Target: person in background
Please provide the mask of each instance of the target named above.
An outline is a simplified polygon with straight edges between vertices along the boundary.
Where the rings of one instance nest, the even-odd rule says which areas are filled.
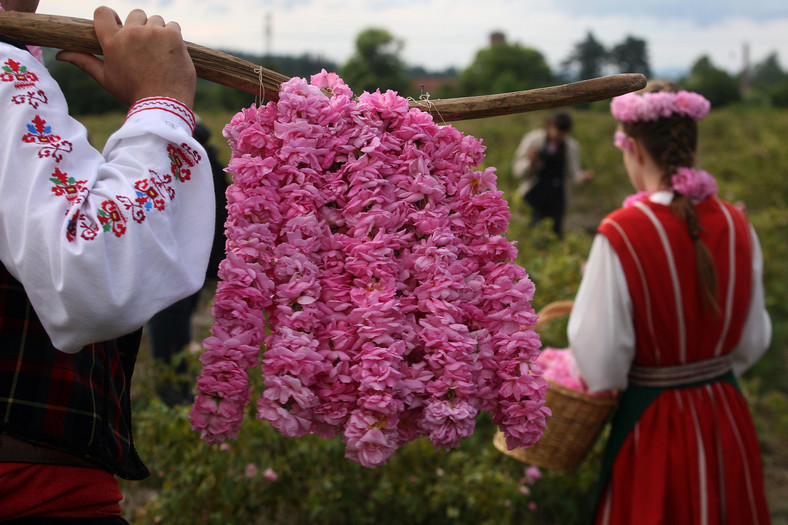
[[[190,382],[184,379],[187,371],[186,360],[178,358],[178,354],[187,348],[192,339],[192,317],[199,304],[200,291],[177,302],[154,315],[145,326],[150,340],[152,358],[168,366],[175,364],[173,371],[176,375],[175,381],[157,385],[158,396],[170,407],[190,403],[192,398]],[[218,267],[225,254],[224,224],[227,218],[227,203],[225,194],[228,184],[224,167],[218,157],[217,148],[210,143],[210,129],[198,120],[195,127],[193,136],[204,148],[213,173],[215,208],[215,231],[206,277],[210,281],[216,281],[218,277]]]
[[[121,492],[116,478],[143,479],[150,474],[134,448],[129,393],[142,326],[153,314],[202,288],[214,229],[212,178],[205,151],[192,136],[195,120],[192,108],[197,77],[178,25],[134,9],[123,23],[113,10],[100,6],[94,13],[94,29],[103,50],[103,57],[62,51],[57,58],[77,65],[129,108],[125,123],[110,137],[102,154],[89,145],[85,128],[69,116],[62,91],[40,62],[19,42],[0,36],[0,115],[0,420],[0,521],[14,523],[126,524],[120,513]],[[35,12],[38,0],[0,0],[3,10]]]
[[[593,172],[581,168],[580,146],[576,140],[570,136],[573,124],[570,114],[565,111],[556,111],[547,117],[544,127],[530,132],[523,137],[515,153],[512,169],[514,177],[521,180],[517,193],[532,209],[532,226],[547,218],[552,220],[553,230],[559,237],[563,237],[563,223],[570,196],[570,185],[578,183],[584,183],[593,179]]]
[[[614,97],[610,108],[619,125],[614,142],[622,150],[624,166],[637,193],[625,201],[624,207],[607,215],[598,228],[568,324],[569,342],[585,381],[592,391],[617,390],[622,392],[606,450],[595,517],[596,523],[612,524],[769,523],[770,517],[765,495],[761,455],[751,413],[735,379],[764,354],[771,340],[771,324],[765,305],[762,281],[763,263],[758,237],[742,211],[717,196],[716,182],[710,174],[695,167],[699,122],[711,108],[704,97],[663,83],[650,85],[645,92]]]

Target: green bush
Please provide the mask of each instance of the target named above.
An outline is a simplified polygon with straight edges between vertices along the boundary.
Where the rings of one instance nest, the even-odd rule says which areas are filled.
[[[593,490],[599,463],[601,441],[583,466],[573,474],[545,471],[542,479],[530,486],[524,476],[525,465],[495,449],[491,440],[496,429],[487,415],[480,416],[475,435],[450,452],[436,451],[426,439],[419,439],[398,450],[386,465],[370,470],[344,458],[344,446],[340,439],[324,440],[315,436],[295,439],[285,438],[265,422],[257,421],[250,411],[236,442],[209,447],[189,430],[188,406],[171,408],[146,395],[137,399],[135,437],[139,448],[154,476],[143,482],[123,482],[123,491],[135,506],[125,505],[124,514],[132,523],[207,524],[402,524],[489,524],[514,523],[527,524],[578,523],[591,511]],[[139,493],[153,496],[140,502]]]

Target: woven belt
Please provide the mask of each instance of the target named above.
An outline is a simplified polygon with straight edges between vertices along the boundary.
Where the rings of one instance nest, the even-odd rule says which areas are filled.
[[[0,462],[48,464],[95,468],[102,468],[102,467],[88,460],[66,452],[44,446],[34,444],[14,437],[6,434],[0,434]]]
[[[724,375],[732,370],[732,361],[729,354],[714,358],[685,364],[670,366],[645,366],[633,364],[629,374],[629,383],[649,387],[675,387],[708,380]]]

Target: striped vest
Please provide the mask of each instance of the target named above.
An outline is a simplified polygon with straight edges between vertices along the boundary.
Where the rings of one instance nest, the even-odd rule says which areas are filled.
[[[752,251],[749,224],[743,213],[728,203],[713,196],[694,206],[702,227],[701,239],[709,249],[714,259],[718,285],[718,299],[723,315],[716,315],[702,304],[695,268],[695,252],[685,221],[675,217],[668,206],[644,201],[612,213],[600,224],[599,231],[607,237],[621,261],[633,305],[637,345],[635,364],[647,366],[670,366],[714,358],[729,353],[739,340],[750,302]]]

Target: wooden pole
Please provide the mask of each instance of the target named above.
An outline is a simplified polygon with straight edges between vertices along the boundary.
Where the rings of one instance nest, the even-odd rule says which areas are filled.
[[[94,30],[92,20],[52,15],[15,12],[0,12],[0,32],[28,44],[36,45],[92,54],[101,55],[102,51]],[[277,100],[281,84],[289,79],[289,77],[225,53],[187,42],[187,48],[199,77],[223,85],[257,95],[262,93],[268,100]]]
[[[481,118],[567,106],[607,99],[646,87],[646,78],[640,74],[618,74],[561,85],[509,93],[459,98],[411,101],[410,105],[431,113],[438,122],[446,122]],[[102,51],[94,31],[92,21],[78,18],[53,15],[13,12],[0,12],[0,33],[29,44],[100,55]],[[287,76],[228,54],[186,41],[187,49],[194,63],[198,77],[271,100],[277,100],[282,82],[289,80]]]
[[[562,107],[608,99],[623,94],[641,89],[646,86],[646,77],[640,74],[617,74],[560,85],[515,92],[478,96],[443,99],[432,101],[418,101],[410,104],[430,113],[438,120],[449,121],[467,120]]]

